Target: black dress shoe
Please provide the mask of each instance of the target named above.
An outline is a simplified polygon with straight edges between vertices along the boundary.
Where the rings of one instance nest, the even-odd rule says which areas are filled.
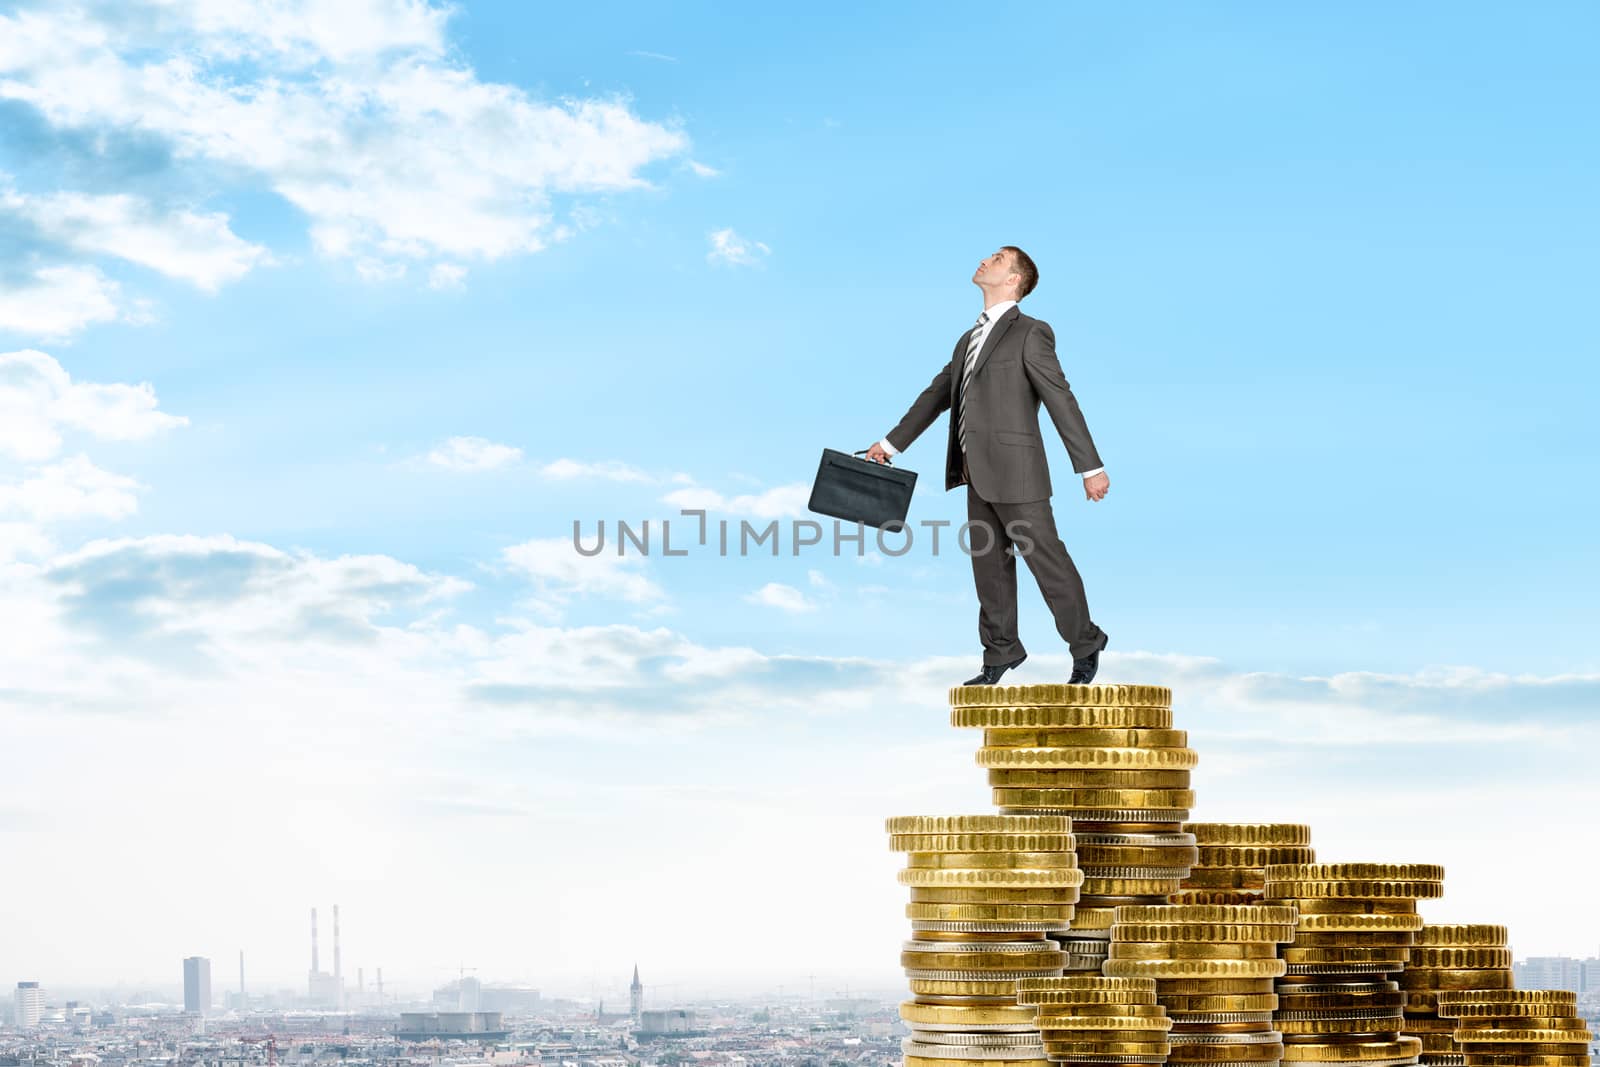
[[[1026,653],[1011,663],[993,665],[984,664],[978,675],[962,683],[963,686],[992,685],[997,684],[1004,672],[1021,664],[1026,658]]]
[[[1099,648],[1084,657],[1074,659],[1074,668],[1068,684],[1090,684],[1097,673],[1098,669],[1099,652],[1105,648],[1109,641],[1108,634]]]

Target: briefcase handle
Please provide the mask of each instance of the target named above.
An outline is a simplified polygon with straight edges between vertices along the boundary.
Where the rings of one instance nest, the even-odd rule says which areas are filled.
[[[853,452],[852,455],[863,455],[869,451],[869,449],[861,449]],[[883,464],[892,466],[892,457],[886,457]]]

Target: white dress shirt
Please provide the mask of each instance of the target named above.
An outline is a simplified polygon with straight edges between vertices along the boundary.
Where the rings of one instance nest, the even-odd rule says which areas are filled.
[[[986,341],[989,331],[1001,315],[1017,304],[1017,300],[1003,300],[984,310],[988,313],[988,321],[978,328],[980,336],[979,350]],[[885,437],[877,443],[890,456],[898,454],[898,450]],[[1104,471],[1103,466],[1082,473],[1082,477],[1086,479]],[[963,348],[963,355],[971,343],[970,333],[967,346]],[[964,363],[956,372],[964,371]]]

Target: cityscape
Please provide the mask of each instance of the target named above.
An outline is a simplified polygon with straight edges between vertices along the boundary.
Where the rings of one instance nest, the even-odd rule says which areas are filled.
[[[337,907],[333,908],[330,968],[324,970],[315,909],[312,913],[310,965],[302,988],[251,989],[242,952],[235,963],[196,956],[174,960],[172,984],[106,1000],[58,999],[41,979],[17,979],[12,997],[0,1005],[0,1067],[271,1067],[325,1063],[385,1065],[413,1064],[496,1067],[674,1067],[890,1067],[901,1059],[901,1040],[908,1032],[891,998],[818,994],[808,976],[796,976],[792,992],[680,1002],[653,997],[634,963],[624,1002],[545,994],[540,988],[482,979],[467,972],[423,994],[387,988],[381,970],[357,969],[353,979],[342,968]],[[1592,1031],[1600,1031],[1600,956],[1522,958],[1514,966],[1517,987],[1573,990]]]
[[[381,969],[356,968],[353,982],[343,968],[337,907],[333,908],[331,969],[324,969],[315,908],[311,913],[310,964],[303,987],[256,991],[248,983],[245,954],[239,953],[236,984],[208,957],[190,956],[175,962],[173,984],[103,1000],[57,999],[41,979],[18,979],[12,996],[0,1009],[0,1067],[272,1067],[323,1063],[597,1067],[693,1064],[720,1067],[859,1065],[881,1067],[898,1062],[904,1028],[892,999],[817,995],[813,976],[797,976],[794,993],[666,1004],[650,997],[636,963],[623,1002],[546,995],[539,987],[482,980],[463,966],[456,978],[420,995],[386,987]]]

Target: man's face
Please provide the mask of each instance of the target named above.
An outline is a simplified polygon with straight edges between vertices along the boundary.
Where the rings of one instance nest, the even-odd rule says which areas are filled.
[[[998,250],[980,262],[972,279],[974,283],[986,288],[1003,288],[1015,282],[1008,278],[1014,272],[1013,254],[1006,250]]]

